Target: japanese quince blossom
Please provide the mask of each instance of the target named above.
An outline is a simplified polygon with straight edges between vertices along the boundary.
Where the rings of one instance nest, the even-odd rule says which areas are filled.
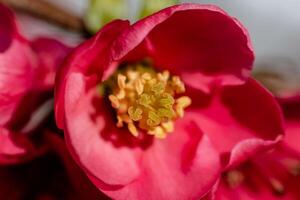
[[[15,18],[12,12],[7,8],[2,5],[0,5],[0,103],[0,164],[10,164],[22,162],[28,160],[44,151],[43,145],[39,141],[39,132],[42,132],[40,124],[47,117],[51,110],[52,105],[51,101],[54,85],[55,71],[71,48],[53,39],[39,38],[33,41],[28,41],[22,36],[18,30]]]
[[[62,199],[71,200],[94,199],[107,199],[88,179],[83,172],[73,160],[70,156],[63,139],[55,133],[47,131],[43,135],[43,139],[48,150],[43,156],[37,157],[29,162],[23,163],[19,163],[18,165],[0,166],[0,199],[18,200],[23,199],[46,199],[53,200]]]
[[[57,86],[55,104],[57,125],[64,130],[67,145],[73,157],[94,184],[104,193],[114,199],[199,199],[211,191],[223,170],[237,165],[252,155],[276,144],[283,135],[283,121],[279,106],[273,96],[249,76],[254,58],[253,52],[247,31],[239,22],[217,7],[209,5],[189,4],[181,4],[160,11],[131,25],[128,21],[116,20],[105,26],[93,37],[82,44],[74,50],[64,63],[58,74],[56,81]]]
[[[263,200],[275,200],[280,199],[289,200],[300,199],[300,193],[299,189],[300,179],[300,148],[299,144],[300,138],[300,100],[299,96],[289,96],[291,97],[280,98],[279,100],[284,112],[286,128],[284,140],[273,150],[267,153],[261,155],[257,155],[245,163],[242,164],[225,172],[216,191],[215,198],[224,200],[228,199]]]

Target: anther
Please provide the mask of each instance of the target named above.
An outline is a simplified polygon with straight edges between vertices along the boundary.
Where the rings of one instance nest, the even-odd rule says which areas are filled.
[[[155,126],[159,125],[161,121],[160,117],[155,112],[151,111],[150,111],[148,115],[147,124],[152,127]]]
[[[155,93],[156,94],[162,94],[160,93],[164,92],[165,88],[164,84],[161,82],[157,82],[159,83],[154,84],[151,89],[151,91]]]
[[[138,100],[138,103],[146,107],[148,107],[151,103],[151,97],[147,94],[142,94]]]
[[[128,108],[128,113],[130,117],[133,121],[137,121],[141,119],[142,117],[142,113],[143,113],[142,109],[138,108],[139,107],[135,108],[132,106]]]
[[[109,99],[111,102],[112,107],[118,109],[120,105],[118,98],[114,95],[109,95]]]
[[[145,81],[149,81],[151,79],[151,75],[149,73],[145,73],[142,75],[142,79],[147,80]]]
[[[128,122],[128,129],[133,136],[137,137],[138,136],[138,132],[136,127],[135,126],[131,121],[129,124]]]
[[[172,79],[173,83],[173,85],[176,89],[175,88],[175,92],[179,94],[180,93],[186,92],[185,91],[185,87],[183,83],[178,76],[174,76]]]
[[[120,128],[121,127],[123,127],[123,121],[121,117],[122,116],[117,115],[117,122],[116,126]]]
[[[123,74],[118,74],[118,75],[117,79],[119,88],[122,90],[124,89],[126,85],[125,80],[126,82],[126,76],[122,75]]]
[[[158,138],[162,139],[166,137],[166,133],[164,131],[162,127],[158,126],[157,128],[156,126],[153,130],[149,131],[149,134],[153,135],[157,138]]]
[[[137,79],[135,83],[135,88],[139,96],[140,95],[142,94],[144,89],[144,85],[142,81],[142,79]]]
[[[125,90],[121,89],[117,95],[115,96],[119,99],[123,99],[125,96]]]
[[[190,104],[191,106],[191,99],[190,98],[186,96],[183,96],[177,99],[176,100],[177,105],[178,105],[183,108],[185,108],[189,106]]]
[[[168,122],[163,122],[162,124],[162,128],[167,132],[169,132],[167,133],[173,132],[174,128],[174,123],[171,121],[166,121]]]
[[[135,80],[138,76],[138,72],[132,70],[128,70],[127,73],[128,78],[131,80]]]

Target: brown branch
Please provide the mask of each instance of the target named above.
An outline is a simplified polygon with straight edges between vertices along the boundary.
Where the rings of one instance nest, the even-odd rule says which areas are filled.
[[[0,2],[1,2],[17,10],[30,14],[61,26],[65,28],[70,29],[77,31],[84,31],[84,27],[82,19],[69,13],[62,9],[44,0],[0,0]]]

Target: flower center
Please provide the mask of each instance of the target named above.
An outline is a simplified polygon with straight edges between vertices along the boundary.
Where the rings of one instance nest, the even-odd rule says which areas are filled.
[[[108,81],[108,85],[110,89],[109,99],[113,108],[115,109],[117,116],[117,127],[122,127],[126,125],[131,134],[136,137],[139,135],[138,128],[146,131],[147,134],[153,135],[157,138],[165,138],[167,134],[173,131],[174,127],[174,121],[176,118],[183,117],[185,108],[191,104],[191,99],[186,96],[178,96],[185,92],[185,86],[178,76],[170,76],[169,71],[157,72],[147,66],[136,64],[138,65],[129,65],[114,74]]]

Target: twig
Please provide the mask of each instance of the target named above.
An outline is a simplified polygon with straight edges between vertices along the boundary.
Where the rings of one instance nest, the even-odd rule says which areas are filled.
[[[62,9],[44,0],[0,0],[0,2],[1,2],[17,10],[30,14],[61,26],[65,28],[70,29],[77,31],[83,32],[84,31],[84,27],[82,19],[69,13]]]

